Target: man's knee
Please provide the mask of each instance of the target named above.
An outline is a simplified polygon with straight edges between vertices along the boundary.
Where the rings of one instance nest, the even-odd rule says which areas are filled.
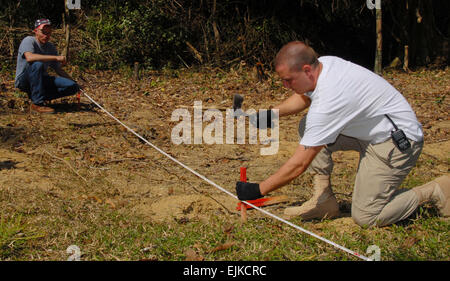
[[[67,83],[67,89],[71,90],[70,91],[70,92],[75,93],[79,91],[80,91],[80,86],[74,81],[70,79],[65,78],[68,80]]]
[[[72,85],[68,87],[68,91],[69,95],[71,95],[75,94],[79,92],[81,88],[80,87],[76,82],[72,82],[74,83]]]
[[[63,88],[71,89],[79,91],[80,89],[79,85],[74,81],[70,79],[64,78],[61,79],[65,79],[65,86],[64,84]]]
[[[355,223],[362,227],[372,227],[377,225],[377,214],[373,214],[368,212],[356,210],[353,207],[352,210],[352,218]]]
[[[80,86],[74,81],[73,80],[61,77],[57,77],[55,80],[55,85],[57,88],[57,94],[52,97],[52,99],[55,98],[59,98],[61,97],[73,95],[80,91]]]

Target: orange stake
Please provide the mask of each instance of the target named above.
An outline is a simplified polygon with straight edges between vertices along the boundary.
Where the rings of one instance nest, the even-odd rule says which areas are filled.
[[[80,103],[81,95],[79,91],[76,96],[77,100],[77,108],[79,111],[80,107]]]
[[[245,203],[239,202],[241,204],[240,208],[241,220],[242,223],[246,223],[247,221],[247,207]],[[241,182],[245,182],[247,181],[246,176],[246,169],[245,167],[241,167],[240,170],[240,180]]]

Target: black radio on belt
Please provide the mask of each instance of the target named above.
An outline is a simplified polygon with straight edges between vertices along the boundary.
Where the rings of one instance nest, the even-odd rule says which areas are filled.
[[[398,128],[392,120],[388,115],[385,115],[393,125],[395,130],[391,131],[391,136],[393,141],[397,147],[402,153],[411,147],[411,145],[403,130],[398,129]]]

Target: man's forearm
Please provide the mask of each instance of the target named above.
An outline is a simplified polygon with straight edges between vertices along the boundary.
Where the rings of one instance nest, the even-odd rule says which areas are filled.
[[[287,184],[294,179],[300,175],[305,171],[307,167],[293,163],[287,162],[274,174],[262,182],[260,184],[260,191],[262,195],[266,195],[270,192],[279,188]]]
[[[306,96],[295,93],[283,102],[272,109],[278,109],[279,111],[279,116],[284,116],[298,113],[304,110],[309,107],[311,103],[310,99]]]
[[[27,61],[28,62],[32,62],[39,61],[44,62],[57,61],[57,57],[59,56],[50,55],[46,55],[36,54],[29,52],[28,52],[24,54],[24,55]]]
[[[265,195],[272,191],[277,189],[285,185],[303,173],[307,169],[309,165],[315,157],[320,151],[324,146],[306,148],[301,145],[299,145],[294,155],[274,174],[262,182],[260,184],[260,191],[262,195]]]

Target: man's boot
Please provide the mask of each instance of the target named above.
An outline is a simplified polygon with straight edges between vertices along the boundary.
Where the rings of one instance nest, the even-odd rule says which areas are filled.
[[[314,192],[313,197],[302,205],[297,207],[290,207],[285,209],[284,214],[289,217],[300,216],[305,220],[313,219],[332,218],[338,216],[340,212],[338,203],[331,189],[330,176],[326,175],[314,175]]]
[[[446,217],[450,216],[450,178],[448,175],[444,175],[430,182],[418,187],[413,188],[412,190],[415,191],[419,199],[419,205],[420,205],[426,202],[434,202],[439,211],[440,215]]]
[[[39,113],[48,114],[54,114],[55,112],[56,111],[52,108],[47,106],[41,105],[39,105],[31,103],[30,110],[31,113],[35,113],[35,112]]]

